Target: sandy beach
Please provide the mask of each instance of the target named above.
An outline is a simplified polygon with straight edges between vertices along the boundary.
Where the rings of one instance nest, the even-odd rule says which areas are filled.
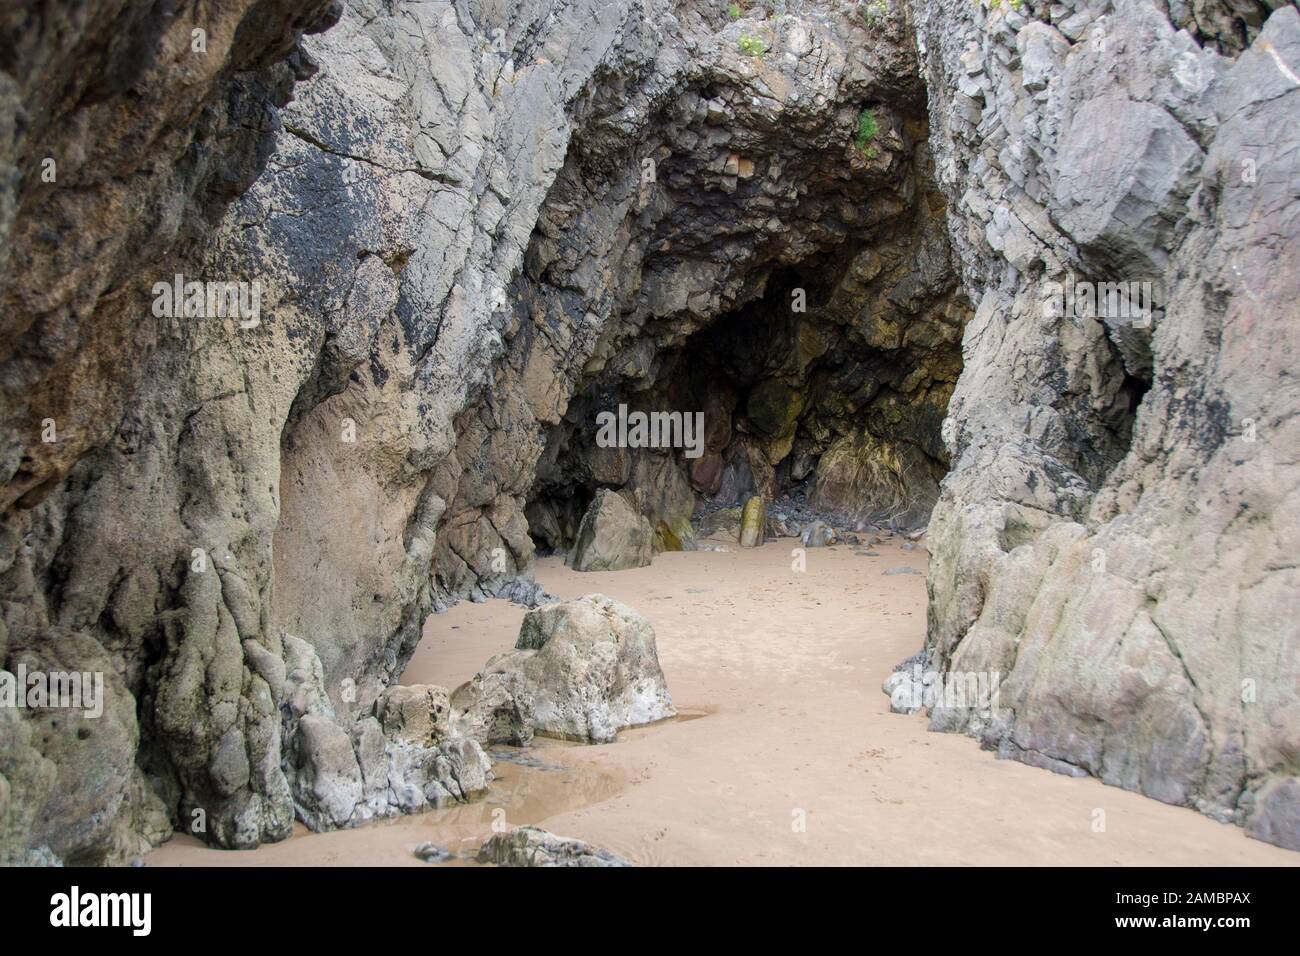
[[[412,847],[429,840],[453,853],[452,865],[468,861],[495,826],[531,824],[594,843],[640,865],[1296,865],[1300,855],[1247,838],[1240,829],[1129,792],[999,759],[967,737],[926,732],[926,717],[893,715],[880,685],[896,663],[921,648],[925,626],[925,550],[904,550],[894,538],[867,557],[846,546],[807,550],[805,571],[792,570],[794,540],[771,541],[759,549],[661,553],[648,568],[606,573],[576,573],[555,557],[538,561],[537,578],[552,593],[567,598],[601,592],[638,609],[654,626],[661,662],[680,717],[622,733],[615,744],[586,746],[541,739],[530,749],[495,748],[497,781],[485,800],[339,833],[311,834],[301,827],[289,841],[244,852],[212,850],[183,835],[146,857],[150,865],[426,865],[411,854]],[[402,682],[458,686],[491,656],[512,647],[525,609],[502,601],[462,604],[431,618]],[[921,573],[883,574],[901,566]]]

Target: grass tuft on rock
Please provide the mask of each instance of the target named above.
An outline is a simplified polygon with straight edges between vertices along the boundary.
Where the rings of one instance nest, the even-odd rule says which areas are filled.
[[[855,139],[855,144],[861,150],[867,153],[869,145],[879,132],[878,123],[871,110],[863,110],[859,115],[857,133]]]

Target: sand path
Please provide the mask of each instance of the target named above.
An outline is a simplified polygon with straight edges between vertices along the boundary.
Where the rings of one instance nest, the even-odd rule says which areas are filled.
[[[180,836],[147,858],[158,865],[263,864],[415,864],[409,848],[425,839],[464,853],[490,835],[492,822],[532,823],[601,845],[639,864],[966,864],[1199,865],[1300,864],[1299,855],[1249,839],[1240,829],[1126,791],[997,759],[968,737],[927,733],[925,717],[893,715],[879,686],[895,664],[921,647],[925,629],[925,576],[918,574],[883,575],[884,569],[906,565],[924,572],[927,554],[882,543],[869,558],[844,547],[807,550],[806,571],[792,571],[791,539],[749,551],[662,553],[649,568],[607,573],[573,573],[554,557],[538,561],[537,580],[563,598],[599,591],[636,608],[654,625],[662,667],[682,718],[626,732],[614,744],[586,747],[544,740],[522,756],[552,769],[499,762],[500,785],[486,802],[341,833],[299,834],[284,843],[241,854],[210,850]],[[512,646],[525,609],[500,601],[463,604],[430,619],[402,683],[429,682],[455,688],[492,655]],[[1105,812],[1105,830],[1094,829],[1097,810]]]

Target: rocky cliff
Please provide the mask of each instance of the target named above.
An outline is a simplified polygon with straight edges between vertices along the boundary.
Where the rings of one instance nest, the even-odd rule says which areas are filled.
[[[1102,779],[1243,823],[1255,836],[1297,846],[1296,527],[1281,505],[1295,485],[1295,155],[1300,18],[1291,6],[1150,3],[978,4],[611,2],[227,2],[203,14],[137,3],[7,13],[0,90],[12,119],[2,146],[4,511],[0,550],[2,664],[106,672],[110,687],[103,719],[0,709],[0,852],[9,860],[121,861],[180,827],[227,847],[283,838],[294,815],[322,827],[419,807],[372,793],[372,768],[410,757],[382,718],[428,613],[458,599],[507,594],[528,602],[534,546],[570,548],[587,504],[608,489],[681,543],[697,507],[800,487],[826,513],[909,526],[931,518],[930,661],[937,668],[1003,675],[997,719],[939,706],[933,726],[974,732],[1004,755]],[[617,405],[705,412],[702,453],[599,447],[592,417]],[[1052,307],[1057,286],[1147,280],[1160,303],[1132,316]],[[482,782],[474,748],[446,737],[416,783],[452,791]],[[316,782],[335,769],[357,794],[335,807]]]
[[[990,721],[961,708],[935,708],[931,726],[972,731],[1001,754],[1069,773],[1081,773],[1244,825],[1253,836],[1300,849],[1300,657],[1298,644],[1300,530],[1289,506],[1300,482],[1296,376],[1299,215],[1300,15],[1294,6],[1169,4],[1121,2],[913,8],[928,83],[938,181],[950,201],[950,232],[965,289],[978,308],[963,340],[963,370],[943,430],[953,465],[932,518],[928,652],[939,671],[1001,673],[1000,711]],[[1153,300],[1086,305],[1087,283],[1150,283]],[[1074,307],[1063,307],[1062,290],[1076,291]]]

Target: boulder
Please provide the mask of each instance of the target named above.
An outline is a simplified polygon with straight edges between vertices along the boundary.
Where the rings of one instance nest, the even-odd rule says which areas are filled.
[[[612,571],[646,566],[651,563],[654,534],[648,521],[634,510],[620,495],[607,489],[600,489],[580,523],[575,544],[568,560],[569,565],[576,571]]]
[[[609,852],[576,839],[558,836],[540,828],[528,826],[517,828],[507,833],[496,834],[482,845],[477,856],[477,862],[502,866],[533,867],[627,867],[631,864]]]
[[[457,732],[486,744],[501,743],[525,747],[532,741],[533,731],[527,719],[530,712],[528,687],[521,673],[510,671],[481,674],[457,688],[450,698]]]
[[[355,827],[370,821],[465,801],[486,790],[492,778],[491,762],[477,740],[453,725],[447,691],[435,685],[393,686],[384,691],[375,702],[373,715],[353,719],[337,714],[322,684],[322,666],[313,648],[306,642],[288,635],[284,639],[285,696],[284,739],[288,742],[286,758],[294,814],[314,831]]]
[[[487,742],[490,728],[504,725],[514,732],[515,721],[544,736],[596,743],[611,742],[619,730],[665,719],[676,714],[658,659],[653,628],[637,612],[604,596],[596,593],[576,600],[546,605],[525,615],[515,649],[490,659],[481,674],[452,694],[458,725]]]
[[[385,735],[391,739],[426,745],[436,743],[449,734],[449,704],[447,690],[433,685],[397,685],[384,691],[375,703],[375,715],[379,720]]]

